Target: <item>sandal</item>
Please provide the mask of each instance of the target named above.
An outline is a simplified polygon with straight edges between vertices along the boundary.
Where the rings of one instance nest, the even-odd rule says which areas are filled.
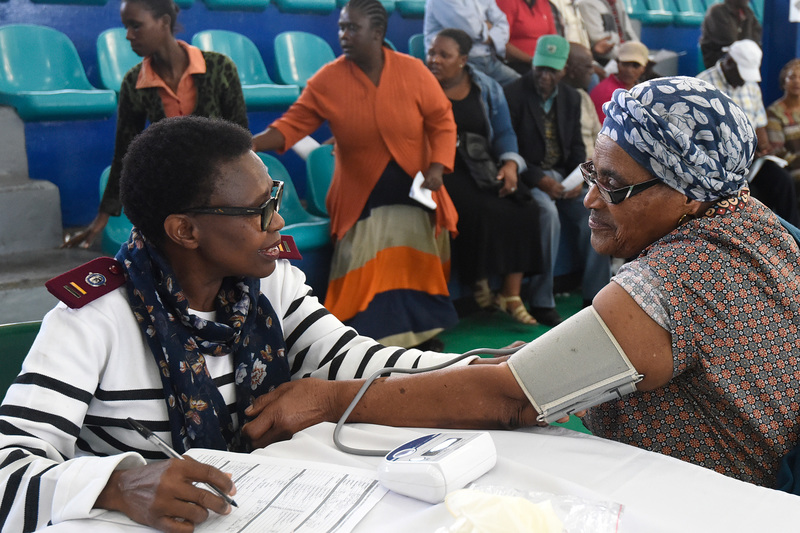
[[[478,306],[483,310],[491,309],[495,305],[494,302],[493,295],[488,283],[488,279],[484,279],[477,282],[473,285],[473,297]]]
[[[517,322],[528,325],[537,325],[538,323],[536,319],[528,313],[520,297],[521,296],[504,296],[501,294],[497,294],[495,301],[497,307],[502,311],[508,314]],[[520,305],[512,307],[508,304],[516,302]]]

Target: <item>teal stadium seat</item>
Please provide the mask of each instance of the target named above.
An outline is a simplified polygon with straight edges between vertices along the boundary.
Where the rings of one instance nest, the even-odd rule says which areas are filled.
[[[388,15],[391,15],[395,8],[395,0],[380,0],[386,10]],[[337,7],[340,8],[344,7],[347,4],[348,0],[337,0]]]
[[[755,15],[759,22],[763,25],[764,15],[764,0],[751,0],[751,7]]]
[[[34,340],[40,329],[41,321],[24,322],[4,324],[0,324],[0,352],[2,363],[0,374],[0,392],[4,398],[8,388],[16,378],[21,369],[22,363],[27,355]]]
[[[259,152],[258,155],[267,167],[269,173],[272,178],[284,182],[283,198],[280,209],[280,215],[284,218],[286,225],[281,233],[292,236],[301,254],[306,250],[318,249],[329,245],[331,240],[328,220],[310,214],[304,209],[288,172],[284,165],[276,158],[268,154]]]
[[[724,2],[724,0],[703,0],[705,5],[706,11],[712,6],[716,4]]]
[[[395,0],[395,9],[400,13],[401,17],[413,19],[420,19],[424,18],[425,6],[425,0]]]
[[[132,224],[123,211],[120,216],[111,216],[103,232],[101,246],[102,252],[110,256],[115,256],[121,245],[127,241],[132,228]],[[108,181],[110,173],[110,166],[107,166],[101,175],[99,183],[99,190],[101,199]]]
[[[627,5],[628,14],[631,18],[639,20],[643,25],[650,26],[659,26],[668,25],[673,22],[675,10],[671,0],[628,0]]]
[[[701,25],[705,15],[705,7],[702,0],[675,0],[677,10],[674,15],[674,22],[676,26],[681,26],[698,27]]]
[[[174,0],[177,5],[182,9],[184,9],[188,8],[192,6],[194,2],[194,0]]]
[[[44,121],[106,118],[112,115],[116,108],[116,95],[114,91],[97,89],[90,84],[75,46],[66,35],[53,29],[41,25],[20,25],[0,26],[0,104],[14,107],[23,121]]]
[[[142,60],[132,49],[126,37],[126,28],[112,28],[104,31],[98,36],[96,45],[98,60],[98,67],[101,83],[107,89],[119,92],[125,74]]]
[[[280,12],[285,13],[312,14],[326,15],[332,13],[337,7],[336,0],[272,0],[273,4],[277,7]]]
[[[329,217],[326,205],[326,198],[333,176],[335,163],[332,144],[323,144],[311,152],[306,160],[307,182],[307,208],[310,213],[324,217]]]
[[[277,35],[274,40],[274,49],[277,77],[280,82],[287,85],[297,85],[304,88],[309,78],[315,74],[321,67],[335,59],[334,52],[328,43],[319,36],[304,31],[287,31]]]
[[[281,85],[275,84],[268,74],[262,57],[255,44],[245,36],[234,32],[222,30],[207,30],[196,33],[192,39],[192,44],[205,51],[214,51],[227,55],[236,64],[246,104],[249,110],[256,111],[262,111],[285,110],[296,100],[300,93],[300,87],[296,85]]]
[[[60,4],[85,5],[102,6],[107,4],[108,0],[30,0],[34,3],[39,4]]]
[[[426,53],[424,39],[424,35],[421,33],[412,35],[409,39],[408,46],[408,51],[409,55],[413,56],[418,58],[424,62],[426,59]]]
[[[264,11],[268,6],[271,0],[204,0],[205,5],[209,10],[226,11]]]

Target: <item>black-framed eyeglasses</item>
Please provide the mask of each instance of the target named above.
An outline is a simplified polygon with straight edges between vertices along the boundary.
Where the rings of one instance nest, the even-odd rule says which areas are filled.
[[[603,200],[607,203],[616,205],[629,198],[659,183],[660,179],[656,178],[637,184],[616,189],[609,189],[597,182],[597,176],[592,159],[579,165],[584,180],[589,187],[596,186],[598,192]]]
[[[184,213],[189,213],[234,216],[261,215],[261,230],[266,232],[272,220],[273,215],[279,211],[284,187],[284,181],[273,180],[273,189],[274,193],[265,203],[258,207],[234,207],[230,206],[210,207],[197,207],[184,210]]]

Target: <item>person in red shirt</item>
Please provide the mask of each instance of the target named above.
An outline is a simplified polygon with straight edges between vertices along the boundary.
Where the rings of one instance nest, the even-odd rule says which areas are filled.
[[[533,57],[539,37],[543,35],[557,33],[552,9],[549,2],[545,0],[497,0],[497,5],[506,15],[510,28],[510,35],[506,50],[507,64],[522,74],[531,70]]]

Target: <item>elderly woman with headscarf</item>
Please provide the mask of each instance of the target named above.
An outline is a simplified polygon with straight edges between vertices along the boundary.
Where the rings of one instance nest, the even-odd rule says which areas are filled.
[[[594,434],[685,460],[749,482],[773,487],[781,458],[799,442],[800,424],[796,385],[800,377],[800,286],[800,249],[788,226],[748,192],[746,176],[755,148],[755,134],[743,112],[722,92],[696,78],[676,77],[648,81],[629,90],[618,90],[605,108],[607,117],[597,140],[594,160],[581,166],[590,189],[584,201],[591,213],[592,244],[599,253],[632,258],[586,308],[499,364],[474,366],[405,377],[390,377],[370,389],[350,420],[417,426],[508,427],[547,422],[589,409],[584,421]],[[311,386],[308,379],[291,386]]]

